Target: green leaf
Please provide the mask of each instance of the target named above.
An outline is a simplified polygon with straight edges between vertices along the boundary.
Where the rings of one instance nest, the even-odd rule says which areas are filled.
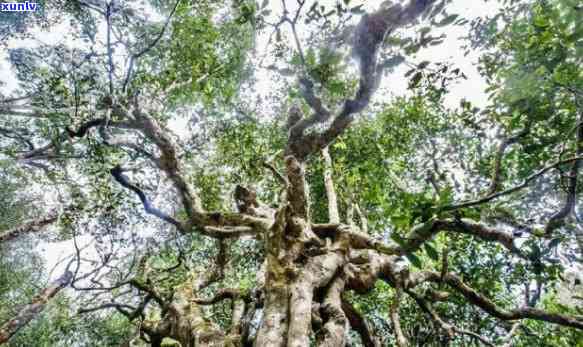
[[[364,5],[360,5],[353,7],[350,9],[350,13],[355,14],[364,14],[365,12],[365,10],[363,8]]]
[[[410,81],[409,87],[412,88],[416,88],[419,84],[423,75],[421,71],[417,71],[413,76]]]
[[[540,257],[541,253],[540,247],[538,245],[534,244],[531,245],[532,252],[531,257],[534,259],[538,259]]]
[[[439,259],[439,255],[437,251],[431,244],[427,243],[425,243],[424,246],[426,252],[429,257],[433,260],[438,261]]]
[[[536,16],[534,19],[533,24],[538,27],[540,28],[544,28],[548,26],[549,25],[548,20],[546,17],[547,16]]]
[[[422,61],[422,62],[418,64],[417,68],[419,69],[423,69],[429,65],[430,63],[430,61]]]
[[[403,56],[399,55],[395,56],[385,60],[380,64],[382,68],[387,68],[389,69],[397,66],[405,61],[405,59]]]
[[[343,82],[342,81],[332,80],[334,81],[330,81],[326,87],[332,94],[341,95],[345,90],[345,86]]]
[[[422,28],[419,30],[419,34],[420,32],[421,36],[423,36],[427,34],[431,31],[431,27],[427,26]]]
[[[407,258],[413,266],[417,268],[421,268],[422,267],[422,263],[420,259],[420,258],[413,254],[407,254],[406,256]]]
[[[404,76],[407,77],[408,77],[416,71],[416,69],[411,69],[407,71]]]
[[[562,240],[561,238],[554,238],[549,242],[548,246],[550,249],[554,248],[559,245]]]
[[[395,228],[400,229],[406,229],[408,228],[410,224],[410,220],[408,215],[402,215],[398,214],[391,217],[391,221]]]
[[[347,146],[345,142],[339,141],[333,144],[333,148],[343,150],[347,149]]]
[[[458,14],[453,14],[448,16],[439,22],[436,22],[435,25],[439,27],[442,27],[453,23],[459,16]]]
[[[403,246],[406,242],[397,232],[393,232],[392,234],[391,232],[390,238],[398,244],[398,245]]]

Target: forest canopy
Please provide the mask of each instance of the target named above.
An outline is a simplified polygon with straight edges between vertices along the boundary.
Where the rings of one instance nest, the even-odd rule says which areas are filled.
[[[318,0],[43,0],[33,12],[0,12],[0,345],[15,346],[332,346],[583,346],[583,24],[583,5],[578,0],[418,0],[396,1]]]

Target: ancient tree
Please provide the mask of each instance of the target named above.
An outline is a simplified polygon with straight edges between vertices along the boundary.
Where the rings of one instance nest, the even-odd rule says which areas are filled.
[[[12,51],[26,93],[0,99],[0,113],[8,120],[0,126],[5,158],[46,178],[39,183],[61,192],[56,206],[0,233],[0,242],[9,245],[24,234],[37,234],[48,225],[58,224],[62,238],[72,241],[74,254],[63,262],[67,272],[0,329],[0,343],[33,318],[56,292],[68,285],[79,314],[121,315],[134,327],[137,340],[158,346],[173,340],[183,346],[307,346],[460,344],[503,345],[541,341],[555,328],[576,337],[583,328],[583,317],[577,308],[551,304],[555,286],[561,284],[561,269],[576,265],[581,256],[580,169],[583,151],[581,58],[573,57],[576,51],[568,16],[582,9],[566,4],[512,4],[506,9],[530,19],[511,23],[487,45],[515,50],[511,54],[483,53],[483,73],[495,94],[489,106],[480,111],[464,100],[456,111],[442,106],[450,83],[464,76],[460,69],[441,61],[415,63],[407,74],[412,97],[373,104],[390,64],[402,64],[407,58],[394,50],[398,46],[410,55],[438,40],[422,28],[419,41],[395,40],[395,33],[426,21],[446,28],[458,18],[447,15],[447,1],[415,0],[404,3],[386,2],[367,14],[358,14],[363,8],[338,4],[336,26],[316,4],[282,2],[275,24],[268,21],[264,5],[237,1],[225,6],[232,15],[213,22],[221,2],[188,3],[180,0],[160,7],[166,18],[152,26],[131,7],[117,2],[81,1],[71,3],[70,14],[84,25],[102,23],[104,29],[89,35],[89,50],[40,47],[35,60],[22,50]],[[290,67],[268,66],[270,73],[293,76],[283,88],[294,91],[278,106],[278,117],[261,120],[260,111],[240,103],[247,65],[253,65],[253,38],[260,29],[270,33],[291,57]],[[193,127],[180,136],[170,129],[174,115],[184,117]],[[306,18],[322,25],[325,40],[302,32]],[[355,69],[343,80],[333,79],[342,63]],[[527,70],[541,82],[523,93]],[[43,53],[49,55],[49,68],[37,73]],[[348,12],[358,16],[353,25],[342,16]],[[521,46],[521,33],[528,33],[531,44]],[[79,244],[85,233],[97,244]],[[129,24],[133,17],[145,22]]]

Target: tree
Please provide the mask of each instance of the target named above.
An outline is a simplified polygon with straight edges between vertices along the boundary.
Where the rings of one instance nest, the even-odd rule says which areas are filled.
[[[583,159],[581,28],[576,25],[580,8],[572,0],[503,2],[499,15],[472,22],[471,44],[483,49],[479,66],[491,93],[489,104],[481,110],[465,100],[454,110],[443,105],[451,85],[466,76],[453,62],[409,62],[417,52],[443,40],[430,33],[469,21],[448,11],[449,1],[413,0],[403,4],[386,2],[364,14],[364,6],[342,1],[334,7],[304,1],[282,2],[275,20],[269,3],[204,1],[194,3],[170,2],[75,1],[65,8],[76,44],[11,49],[10,56],[20,82],[18,94],[0,99],[2,156],[12,165],[39,171],[38,186],[60,198],[43,203],[51,212],[27,224],[6,226],[0,241],[17,239],[22,232],[57,222],[59,239],[72,241],[73,256],[67,263],[68,308],[79,315],[101,314],[112,323],[102,333],[129,332],[116,318],[122,316],[135,327],[138,338],[152,345],[213,346],[476,345],[574,345],[582,338],[583,318],[575,300],[566,304],[555,293],[565,283],[560,272],[581,262],[580,166]],[[374,99],[385,86],[384,70],[408,63],[409,94],[389,101]],[[270,101],[260,100],[253,108],[253,84],[271,73],[279,89]],[[259,39],[267,35],[275,41],[262,62],[257,62]],[[152,21],[145,13],[164,14],[162,21]],[[277,109],[276,117],[260,117],[271,108]],[[175,126],[181,118],[190,129]]]

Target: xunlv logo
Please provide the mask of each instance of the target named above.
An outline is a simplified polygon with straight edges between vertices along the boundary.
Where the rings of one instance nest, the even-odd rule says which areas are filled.
[[[36,11],[37,7],[37,3],[27,2],[23,3],[0,3],[0,12],[21,12]]]

